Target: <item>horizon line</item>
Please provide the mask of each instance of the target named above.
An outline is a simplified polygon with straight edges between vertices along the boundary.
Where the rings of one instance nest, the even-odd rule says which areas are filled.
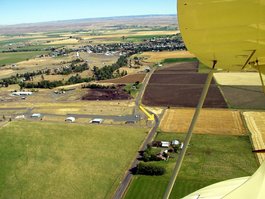
[[[173,14],[154,14],[138,15],[123,15],[103,17],[96,17],[80,18],[65,19],[59,20],[46,21],[32,22],[17,23],[11,24],[0,24],[1,27],[10,26],[25,25],[42,24],[56,22],[63,22],[79,20],[84,20],[99,19],[103,19],[116,18],[137,17],[154,16],[177,16],[177,14],[175,13]]]

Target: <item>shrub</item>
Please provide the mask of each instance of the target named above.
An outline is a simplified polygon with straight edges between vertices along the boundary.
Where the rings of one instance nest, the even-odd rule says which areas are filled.
[[[136,174],[147,175],[153,175],[151,176],[155,175],[157,176],[159,175],[163,175],[165,172],[166,171],[164,167],[160,166],[152,165],[153,164],[142,163],[142,162],[137,165],[137,167]]]

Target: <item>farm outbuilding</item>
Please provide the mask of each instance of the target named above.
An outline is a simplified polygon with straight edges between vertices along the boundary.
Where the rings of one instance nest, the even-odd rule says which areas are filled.
[[[32,95],[32,92],[12,92],[12,95],[15,96],[27,96]]]
[[[169,147],[170,146],[170,142],[165,141],[161,141],[161,147]]]
[[[96,119],[92,119],[90,122],[90,123],[95,124],[99,124],[103,123],[103,119],[99,118],[94,118]]]
[[[70,123],[75,122],[76,118],[75,120],[75,117],[68,117],[64,120],[67,122],[72,122]]]
[[[41,116],[41,114],[39,113],[35,113],[30,116],[33,118],[40,118]]]
[[[181,143],[177,140],[173,140],[171,144],[173,145],[171,146],[176,146],[180,144]]]

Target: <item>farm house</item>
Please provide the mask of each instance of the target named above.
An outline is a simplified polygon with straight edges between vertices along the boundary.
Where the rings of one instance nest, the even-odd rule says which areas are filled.
[[[67,122],[72,122],[70,123],[75,122],[76,118],[75,120],[75,117],[68,117],[64,120]]]

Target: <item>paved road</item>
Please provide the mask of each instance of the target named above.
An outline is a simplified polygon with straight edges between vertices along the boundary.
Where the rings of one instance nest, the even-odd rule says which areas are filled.
[[[142,84],[142,86],[135,100],[135,106],[134,110],[133,115],[139,115],[140,112],[139,107],[140,104],[145,90],[148,83],[152,75],[155,70],[155,68],[154,68],[148,73],[147,74]]]
[[[125,173],[124,177],[115,193],[113,197],[113,199],[121,199],[124,195],[133,177],[133,175],[130,170],[136,167],[139,162],[139,160],[137,160],[141,157],[139,153],[138,153],[131,165],[129,170]],[[153,139],[159,125],[160,121],[157,115],[155,115],[155,123],[152,129],[150,130],[148,135],[141,147],[139,151],[142,151],[146,149],[148,143],[150,143]]]
[[[132,121],[136,122],[140,120],[140,118],[132,114],[133,115],[123,115],[119,116],[111,115],[100,115],[82,114],[68,114],[64,115],[52,114],[42,114],[41,112],[42,115],[47,116],[53,116],[51,117],[62,116],[68,117],[70,116],[78,118],[98,118],[114,120],[115,121],[120,122],[124,121],[124,122],[128,121]],[[21,107],[23,108],[19,107],[21,108],[0,108],[0,111],[12,111],[21,110],[25,110],[25,112],[18,114],[14,114],[13,117],[17,116],[18,115],[25,115],[26,118],[30,118],[32,114],[34,109],[33,108]]]

